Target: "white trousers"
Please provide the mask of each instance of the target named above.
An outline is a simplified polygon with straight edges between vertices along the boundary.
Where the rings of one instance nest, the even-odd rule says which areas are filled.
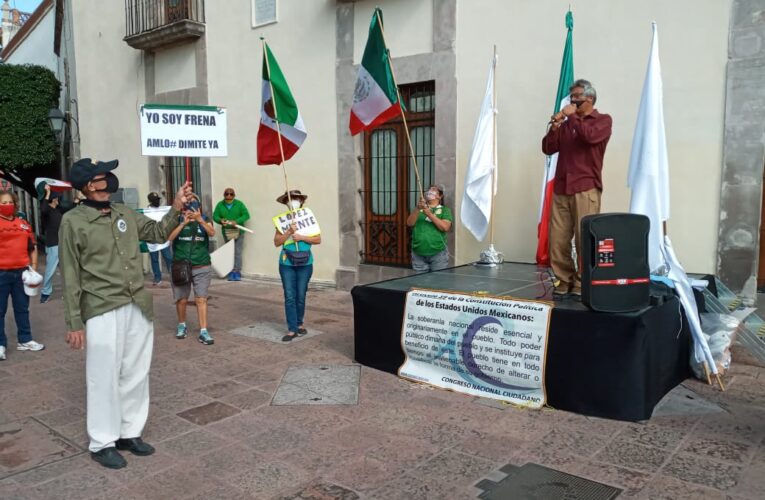
[[[89,319],[86,323],[86,375],[87,397],[87,429],[90,439],[89,449],[92,453],[113,446],[117,439],[140,437],[148,416],[149,404],[149,374],[153,345],[153,323],[146,318],[138,306],[132,303]]]

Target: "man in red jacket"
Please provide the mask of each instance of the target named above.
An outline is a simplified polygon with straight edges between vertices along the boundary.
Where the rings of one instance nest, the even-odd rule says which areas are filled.
[[[552,117],[550,127],[542,142],[542,150],[547,155],[558,153],[557,165],[554,182],[550,234],[550,254],[551,266],[555,275],[560,281],[554,291],[554,296],[561,297],[570,295],[581,296],[581,266],[575,266],[572,256],[571,240],[574,236],[577,255],[581,256],[581,245],[580,222],[583,216],[599,213],[602,188],[602,170],[604,153],[612,131],[612,119],[610,115],[600,113],[594,108],[597,98],[597,93],[588,80],[579,79],[570,88],[570,103]]]

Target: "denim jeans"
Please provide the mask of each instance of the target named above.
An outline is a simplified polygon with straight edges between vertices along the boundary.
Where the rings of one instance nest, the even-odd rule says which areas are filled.
[[[22,275],[23,269],[10,271],[0,270],[0,345],[7,347],[7,339],[5,331],[5,316],[7,308],[8,297],[11,296],[17,331],[18,342],[23,343],[31,341],[32,337],[29,316],[29,297],[25,294],[22,279]]]
[[[413,252],[411,253],[412,267],[414,271],[423,272],[435,271],[447,268],[449,263],[449,254],[447,249],[445,249],[440,252],[431,256],[421,256]]]
[[[44,276],[43,286],[41,290],[41,294],[46,295],[52,295],[53,289],[52,280],[59,262],[58,250],[58,246],[54,246],[50,247],[46,247],[46,264]]]
[[[306,294],[313,269],[313,264],[302,266],[294,266],[280,265],[279,270],[284,289],[285,309],[288,331],[296,333],[299,326],[303,324]]]
[[[241,233],[238,238],[237,237],[235,241],[234,254],[234,266],[232,270],[234,272],[240,272],[242,267],[242,254],[244,237]],[[226,244],[229,240],[225,235],[224,231],[224,241]]]
[[[170,245],[159,251],[154,252],[150,252],[151,265],[153,274],[153,281],[157,282],[161,281],[162,276],[159,258],[161,252],[168,275],[171,271],[172,261],[172,253]]]

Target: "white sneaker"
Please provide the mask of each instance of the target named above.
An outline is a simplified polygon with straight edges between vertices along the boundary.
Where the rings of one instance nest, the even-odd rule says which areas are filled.
[[[5,360],[6,358],[6,350],[5,346],[0,346],[0,360]]]
[[[25,343],[21,343],[17,345],[17,350],[22,351],[38,351],[43,350],[45,346],[33,340]]]

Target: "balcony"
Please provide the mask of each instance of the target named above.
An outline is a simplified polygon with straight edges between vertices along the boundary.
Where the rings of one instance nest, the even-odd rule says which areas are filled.
[[[205,12],[204,0],[125,0],[126,20],[126,34],[124,41],[130,46],[136,49],[153,51],[173,45],[196,40],[205,33]]]

